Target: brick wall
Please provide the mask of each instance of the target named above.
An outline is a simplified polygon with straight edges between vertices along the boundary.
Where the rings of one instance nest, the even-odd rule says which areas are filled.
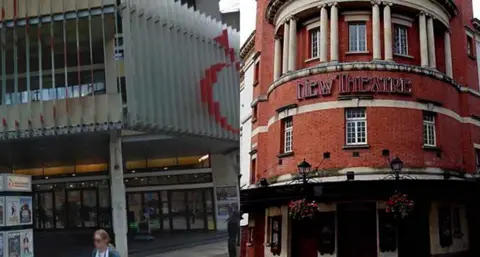
[[[252,143],[258,143],[255,179],[271,177],[296,172],[296,165],[305,157],[314,167],[320,163],[324,152],[331,152],[331,158],[322,163],[322,168],[329,169],[332,173],[341,168],[361,166],[379,168],[388,166],[381,153],[383,149],[389,149],[392,155],[398,155],[405,163],[405,167],[420,168],[425,166],[474,172],[475,166],[473,143],[480,143],[480,128],[439,113],[436,118],[437,145],[442,151],[441,157],[437,157],[436,153],[423,149],[422,110],[402,108],[367,107],[369,149],[344,150],[345,138],[344,109],[332,109],[310,112],[293,116],[294,128],[294,156],[282,158],[276,157],[281,151],[282,130],[280,121],[268,125],[268,133],[260,133],[252,136]],[[466,117],[473,115],[480,116],[480,97],[461,92],[450,84],[434,78],[413,73],[364,70],[347,72],[352,76],[376,76],[402,78],[408,78],[412,81],[413,92],[411,96],[386,95],[376,95],[374,99],[385,99],[414,102],[423,99],[441,103],[441,107]],[[455,81],[464,86],[478,89],[478,75],[476,61],[466,55],[466,38],[465,25],[471,28],[472,8],[470,1],[456,0],[457,5],[461,10],[458,16],[453,18],[450,23],[454,76]],[[332,96],[300,101],[296,99],[296,83],[305,80],[326,80],[334,77],[340,73],[325,73],[305,77],[287,82],[274,89],[268,96],[268,100],[257,105],[257,121],[253,123],[253,130],[260,126],[267,126],[270,119],[276,117],[278,108],[292,104],[301,106],[324,102],[337,101],[336,88]],[[266,95],[272,81],[274,46],[274,27],[265,20],[264,15],[268,0],[258,0],[256,50],[260,51],[260,77],[258,86],[254,90],[254,99]],[[348,25],[344,20],[344,16],[339,14],[339,57],[341,62],[369,61],[373,58],[371,19],[367,23],[367,54],[351,55],[346,53],[348,49]],[[409,52],[410,58],[394,56],[394,62],[415,65],[420,65],[418,17],[411,15],[414,20],[412,26],[408,30]],[[309,56],[309,34],[301,19],[298,23],[297,46],[297,65],[300,69],[314,66],[320,63],[315,60],[305,63]],[[444,28],[435,22],[435,34],[437,69],[445,73],[444,46]],[[381,45],[383,58],[383,24],[381,24]],[[352,157],[352,151],[360,152],[360,157]],[[399,13],[393,8],[391,13]],[[283,34],[282,26],[278,31]]]

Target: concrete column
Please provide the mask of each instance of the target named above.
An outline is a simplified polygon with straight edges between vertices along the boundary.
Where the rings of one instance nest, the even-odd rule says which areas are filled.
[[[381,51],[380,30],[380,14],[379,7],[378,3],[374,2],[373,1],[372,12],[372,29],[373,55],[373,59],[376,60],[380,60],[381,58]]]
[[[274,81],[281,77],[281,73],[281,41],[280,37],[276,36],[275,35],[275,40],[274,59]]]
[[[127,236],[127,223],[126,200],[126,196],[123,172],[123,166],[122,147],[120,133],[118,130],[110,134],[109,150],[110,154],[110,161],[109,165],[110,173],[110,182],[112,210],[113,226],[113,231],[115,235],[115,246],[121,256],[128,257]]]
[[[450,31],[448,30],[446,30],[444,34],[444,42],[445,60],[446,75],[452,78],[453,78],[452,56],[451,48],[451,44]]]
[[[429,16],[427,20],[427,26],[428,44],[429,64],[430,67],[432,68],[436,68],[436,62],[435,43],[434,28],[433,21],[433,17]]]
[[[327,42],[328,34],[328,15],[327,10],[325,5],[324,5],[320,7],[321,11],[320,12],[320,62],[325,62],[327,61],[328,51],[327,53],[328,46]]]
[[[330,15],[330,61],[334,62],[338,62],[339,58],[338,47],[339,42],[338,35],[338,10],[337,3],[335,3],[331,6]]]
[[[290,20],[289,33],[289,48],[288,67],[288,71],[295,71],[296,69],[296,63],[297,43],[297,31],[296,18],[292,17]]]
[[[384,7],[383,13],[384,17],[384,44],[385,60],[389,61],[393,61],[392,42],[392,26],[390,4],[388,2]]]
[[[421,12],[419,16],[419,30],[420,46],[421,62],[421,66],[423,67],[427,67],[429,62],[428,52],[427,37],[426,21],[426,17],[424,12]]]
[[[285,22],[284,27],[283,46],[283,54],[282,73],[284,74],[288,72],[288,68],[289,46],[289,23]]]

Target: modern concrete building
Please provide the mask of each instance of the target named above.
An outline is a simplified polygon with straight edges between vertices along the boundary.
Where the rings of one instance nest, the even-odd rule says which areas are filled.
[[[0,99],[0,163],[2,172],[33,175],[35,235],[50,236],[57,245],[64,241],[57,233],[84,231],[90,232],[97,227],[111,229],[121,256],[127,256],[127,231],[132,234],[144,230],[155,232],[182,230],[225,230],[229,209],[238,207],[239,77],[239,37],[238,32],[176,1],[138,0],[2,0],[1,4]],[[198,0],[195,7],[202,10],[203,4]]]
[[[258,64],[258,80],[253,89],[250,161],[252,185],[242,191],[242,209],[249,214],[249,233],[244,252],[249,257],[267,257],[328,256],[332,257],[373,256],[479,256],[479,209],[480,109],[478,21],[473,19],[472,0],[416,0],[362,1],[350,0],[258,0],[254,50],[258,55],[253,62]],[[406,194],[412,202],[404,200],[398,193]],[[297,213],[295,207],[304,205]]]

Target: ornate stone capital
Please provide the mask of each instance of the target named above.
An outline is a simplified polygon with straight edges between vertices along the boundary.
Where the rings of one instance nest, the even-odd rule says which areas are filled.
[[[380,5],[381,3],[381,1],[379,0],[372,0],[371,3],[373,5]]]
[[[320,4],[322,5],[317,5],[317,9],[320,9],[325,8],[328,6],[325,4]]]
[[[389,6],[389,7],[393,6],[393,3],[388,1],[382,1],[382,4],[385,6]]]
[[[332,2],[334,3],[330,3],[329,6],[332,7],[337,7],[338,9],[338,2]]]
[[[279,35],[275,35],[274,38],[276,40],[280,40],[284,37],[280,35]]]

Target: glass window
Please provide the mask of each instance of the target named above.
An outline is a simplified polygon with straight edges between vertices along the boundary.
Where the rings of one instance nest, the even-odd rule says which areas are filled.
[[[128,211],[127,218],[129,229],[132,231],[137,231],[139,223],[143,220],[142,196],[141,193],[128,193],[127,196]]]
[[[293,120],[290,118],[288,118],[284,120],[284,136],[283,141],[284,139],[284,153],[288,153],[293,151]]]
[[[424,141],[424,145],[427,146],[432,146],[432,147],[436,146],[436,141],[435,122],[435,118],[434,116],[429,114],[425,114],[423,118]]]
[[[187,229],[186,210],[186,202],[185,195],[186,197],[185,191],[172,191],[171,194],[171,209],[172,225],[173,225],[172,229],[175,230],[185,230]]]
[[[148,211],[149,225],[151,230],[153,231],[157,231],[161,230],[161,221],[162,223],[161,211],[159,208],[160,204],[157,192],[146,192],[148,193],[144,193],[144,199],[146,210],[145,212]]]
[[[351,145],[366,144],[367,140],[367,128],[366,113],[365,109],[357,108],[353,109],[346,109],[346,144]]]
[[[168,192],[166,191],[162,191],[160,192],[161,200],[161,208],[163,223],[163,229],[165,230],[169,230],[171,229],[170,224],[170,218],[169,205]]]
[[[83,227],[82,224],[83,222],[82,217],[83,215],[81,205],[81,191],[79,190],[68,190],[67,199],[68,197],[68,227],[71,228],[79,228]]]
[[[187,219],[190,229],[205,229],[205,221],[206,215],[204,205],[204,193],[203,189],[199,189],[187,192],[188,206],[188,219]]]
[[[310,58],[318,58],[319,56],[319,48],[320,34],[320,30],[321,29],[317,28],[309,31],[310,37],[310,50],[311,48],[310,54]]]
[[[408,28],[405,26],[399,25],[395,25],[394,30],[394,53],[400,55],[408,55],[408,35],[407,37]]]
[[[35,225],[35,229],[50,229],[54,227],[53,220],[53,192],[49,191],[50,192],[40,192],[36,193],[36,199],[35,199],[37,206],[35,213],[36,220]]]
[[[349,26],[349,52],[362,52],[366,51],[366,24],[364,23],[350,23]]]
[[[215,208],[213,200],[213,189],[209,188],[211,189],[205,189],[205,200],[206,208],[207,222],[208,230],[214,230],[216,229],[215,216]]]
[[[102,186],[103,183],[100,183],[99,190],[99,227],[106,228],[111,228],[111,215],[110,190],[108,184],[108,182],[106,186]]]
[[[97,191],[94,189],[84,189],[82,190],[83,198],[83,205],[81,211],[81,216],[84,227],[87,227],[92,228],[97,227]]]
[[[67,223],[66,216],[67,215],[66,210],[65,191],[64,187],[61,185],[59,187],[55,187],[54,195],[55,199],[55,218],[56,218],[55,222],[55,226],[57,229],[61,228],[65,228]]]
[[[472,56],[474,55],[473,50],[474,50],[473,47],[473,38],[471,36],[467,35],[466,42],[467,40],[467,54]]]

